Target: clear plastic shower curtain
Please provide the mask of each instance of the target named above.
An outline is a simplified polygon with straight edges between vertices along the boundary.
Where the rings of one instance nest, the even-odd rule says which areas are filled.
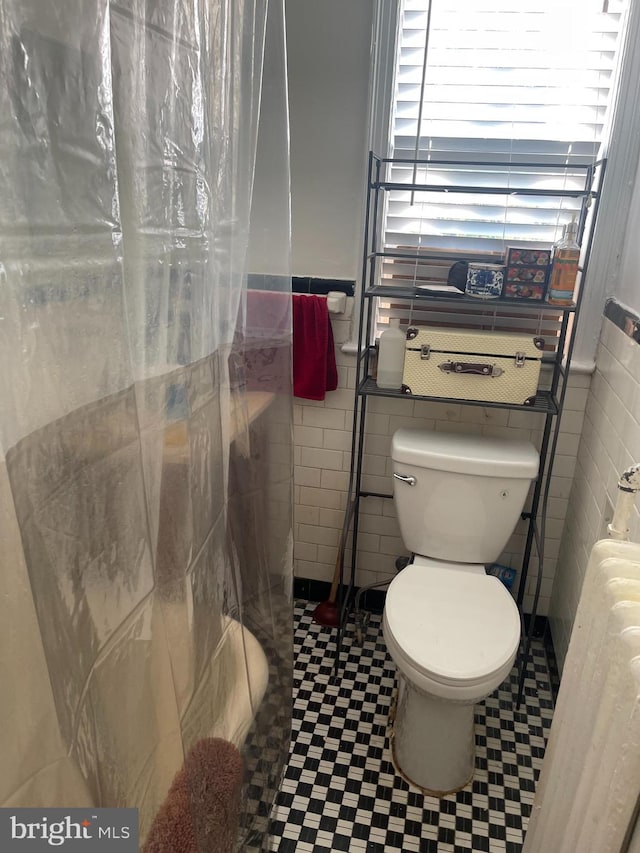
[[[259,847],[288,745],[291,683],[291,429],[288,165],[282,0],[63,0],[0,0],[0,684],[0,806],[137,806],[144,838],[187,752],[203,738],[220,737],[240,748],[245,763],[238,847]],[[247,288],[265,276],[250,276],[249,262],[271,274],[268,292]],[[267,206],[252,190],[263,172],[273,189]],[[269,94],[262,85],[266,36],[269,53]]]

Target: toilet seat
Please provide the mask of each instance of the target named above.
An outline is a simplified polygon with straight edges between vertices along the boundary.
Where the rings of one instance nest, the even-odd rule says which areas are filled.
[[[434,561],[430,566],[410,564],[392,581],[387,592],[384,616],[384,632],[391,655],[405,675],[418,686],[444,698],[468,699],[475,695],[479,698],[494,690],[509,673],[518,648],[520,636],[520,616],[514,600],[499,579],[481,572],[469,572],[462,566],[438,564]]]

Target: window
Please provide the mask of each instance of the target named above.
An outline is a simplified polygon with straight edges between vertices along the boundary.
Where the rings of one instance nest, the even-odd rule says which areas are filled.
[[[388,262],[379,271],[384,284],[408,284],[434,277],[434,263],[420,263],[420,252],[453,251],[501,256],[509,245],[551,247],[578,206],[577,200],[544,195],[522,196],[508,194],[511,186],[525,186],[531,189],[568,189],[584,183],[584,172],[572,168],[595,160],[606,141],[616,84],[619,47],[625,18],[623,0],[563,0],[405,0],[400,16],[395,57],[395,80],[390,110],[390,153],[395,158],[427,160],[419,170],[409,163],[394,166],[387,178],[398,183],[422,182],[444,187],[469,182],[469,162],[482,161],[492,165],[473,171],[473,185],[504,188],[504,193],[489,195],[397,190],[389,193],[384,217],[382,240],[387,251],[412,251],[417,257],[412,263]],[[384,327],[390,314],[406,317],[412,306],[381,302],[378,322]],[[441,160],[456,160],[456,166],[436,165]],[[436,277],[449,268],[443,263]]]

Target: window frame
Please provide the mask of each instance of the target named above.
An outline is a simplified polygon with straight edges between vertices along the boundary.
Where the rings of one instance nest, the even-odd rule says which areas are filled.
[[[607,146],[602,155],[609,158],[589,264],[589,278],[582,302],[581,313],[572,360],[572,371],[592,372],[606,298],[612,294],[618,279],[628,217],[640,156],[640,0],[629,0],[619,67],[618,84],[613,107]],[[373,20],[369,104],[368,149],[386,156],[390,150],[391,136],[391,113],[394,91],[395,55],[400,23],[400,3],[396,0],[375,0],[375,10]],[[359,311],[353,311],[352,340],[342,348],[346,352],[356,353]],[[362,269],[359,261],[356,285],[356,303],[360,304],[362,288]],[[361,234],[364,229],[364,213],[366,202],[366,172],[364,172],[361,214]]]

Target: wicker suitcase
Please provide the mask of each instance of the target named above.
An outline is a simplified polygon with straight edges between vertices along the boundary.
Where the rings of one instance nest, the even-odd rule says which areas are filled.
[[[539,337],[488,331],[471,331],[409,327],[407,337],[403,376],[403,391],[413,395],[514,404],[529,405],[533,403],[538,386],[544,340]]]

